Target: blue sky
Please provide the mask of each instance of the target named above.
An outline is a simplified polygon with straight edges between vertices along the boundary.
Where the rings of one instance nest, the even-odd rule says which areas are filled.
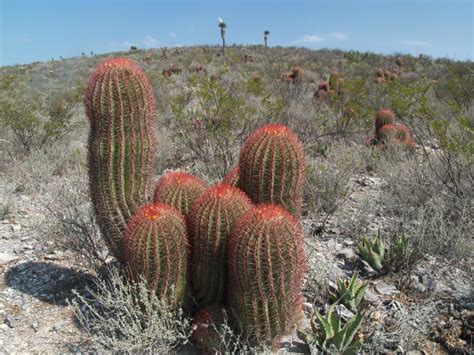
[[[423,53],[436,57],[446,57],[459,60],[474,59],[473,26],[474,11],[472,0],[287,0],[196,1],[174,0],[165,1],[130,0],[0,0],[0,66],[76,56],[84,52],[104,53],[127,49],[132,45],[144,48],[220,43],[218,17],[222,17],[227,24],[227,44],[262,44],[264,30],[271,31],[269,45],[292,46],[302,46],[314,49],[323,48],[335,48],[386,53],[398,52],[416,54]]]

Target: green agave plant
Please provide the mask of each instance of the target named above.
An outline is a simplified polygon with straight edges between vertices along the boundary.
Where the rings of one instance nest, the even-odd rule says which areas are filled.
[[[380,231],[375,238],[371,239],[365,235],[362,240],[362,241],[358,246],[358,251],[362,259],[375,270],[380,273],[382,273],[385,253],[385,247],[381,240]]]
[[[304,333],[300,331],[300,335],[306,340],[310,347],[316,347],[317,351],[321,351],[325,354],[338,355],[350,355],[359,353],[362,344],[354,339],[364,317],[364,314],[360,311],[344,325],[337,316],[335,310],[336,304],[333,304],[330,308],[326,317],[322,316],[318,311],[312,316],[311,322],[312,334]],[[319,336],[315,335],[319,333]]]
[[[375,270],[381,274],[391,271],[396,272],[415,263],[420,260],[421,256],[414,250],[410,249],[410,240],[402,234],[401,236],[392,243],[388,249],[384,245],[381,240],[380,233],[375,238],[371,239],[367,236],[363,237],[362,241],[358,246],[358,252],[365,263],[369,265]]]
[[[350,280],[345,280],[341,278],[337,278],[337,291],[330,294],[332,302],[341,302],[345,306],[351,310],[356,311],[362,300],[364,296],[365,292],[367,288],[367,284],[357,281],[355,273]]]

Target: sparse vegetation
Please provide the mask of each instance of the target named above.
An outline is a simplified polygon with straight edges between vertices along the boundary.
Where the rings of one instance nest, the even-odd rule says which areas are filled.
[[[304,189],[290,197],[293,183],[282,186],[286,200],[293,200],[295,216],[300,215],[308,264],[301,299],[288,317],[299,321],[303,301],[306,315],[314,314],[310,336],[303,336],[314,352],[353,353],[361,350],[379,353],[420,349],[469,352],[471,339],[466,338],[466,291],[450,291],[469,282],[466,271],[474,250],[471,236],[473,227],[473,129],[472,64],[404,55],[384,56],[368,53],[267,47],[268,34],[264,33],[265,46],[225,46],[225,26],[221,26],[222,48],[208,46],[144,50],[136,49],[115,54],[135,61],[150,79],[151,94],[156,97],[156,121],[146,127],[156,133],[156,157],[147,162],[147,179],[155,182],[167,169],[177,169],[200,178],[208,187],[224,178],[237,188],[240,184],[239,147],[254,130],[268,123],[284,124],[290,128],[302,143],[306,168]],[[53,249],[68,251],[67,265],[84,268],[99,276],[110,259],[91,204],[98,194],[89,197],[87,178],[86,119],[80,103],[84,93],[84,85],[96,65],[109,55],[97,55],[0,69],[0,174],[1,188],[0,219],[6,224],[39,209],[45,216],[37,233],[40,242],[35,254]],[[150,291],[152,281],[130,285],[123,272],[113,271],[105,277],[98,276],[88,292],[78,291],[74,304],[79,330],[75,336],[90,339],[88,347],[78,347],[77,351],[170,352],[191,341],[191,320],[199,310],[195,298],[185,299],[186,310],[167,304]],[[271,336],[259,335],[256,342],[251,327],[239,325],[239,320],[228,308],[225,319],[210,326],[216,330],[217,348],[226,351],[252,352],[247,334],[256,346],[260,341],[280,345],[274,341],[293,326],[277,328],[259,321],[261,331],[271,329]],[[245,180],[251,185],[259,181],[268,188],[271,177],[294,173],[269,156],[281,152],[266,145],[251,157],[256,169],[263,169]],[[170,192],[170,201],[186,213],[195,197],[183,196],[181,187]],[[247,190],[255,202],[270,201],[277,188],[259,190],[253,185]],[[229,228],[218,229],[204,220],[198,225],[212,229],[202,235],[228,238]],[[394,118],[374,128],[374,116],[385,109],[390,109]],[[359,253],[377,274],[367,273],[355,255],[359,244]],[[390,296],[379,293],[376,287],[381,281],[393,287]],[[310,302],[315,309],[329,309],[325,316],[308,310]],[[257,276],[266,283],[272,281],[257,271],[243,276]],[[337,284],[332,296],[327,282],[336,280]],[[207,258],[227,262],[228,254]],[[364,294],[379,300],[361,302]],[[151,183],[143,201],[150,202]],[[411,142],[409,150],[400,145],[399,141]],[[114,187],[129,179],[115,178]],[[214,219],[224,226],[222,212]],[[200,268],[193,277],[206,277]],[[395,131],[381,129],[392,123]],[[289,302],[287,296],[282,294],[280,303]],[[253,296],[239,290],[251,302]],[[439,275],[441,266],[450,272]],[[380,237],[371,238],[379,229]],[[260,263],[269,261],[261,255]],[[337,299],[338,305],[328,308]]]

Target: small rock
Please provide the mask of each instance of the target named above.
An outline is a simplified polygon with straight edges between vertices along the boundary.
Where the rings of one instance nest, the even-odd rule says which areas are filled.
[[[21,224],[13,224],[12,223],[11,228],[13,232],[17,232],[21,230],[22,228]]]
[[[19,322],[12,317],[13,316],[7,315],[4,320],[4,324],[5,324],[10,328],[14,328],[18,323]]]
[[[5,253],[1,252],[0,255],[0,265],[4,265],[18,258],[14,255],[13,254]]]
[[[384,282],[379,282],[375,287],[377,291],[378,292],[382,295],[391,296],[395,295],[399,293],[400,293],[393,284],[388,284]]]
[[[348,309],[342,304],[338,304],[336,307],[336,311],[337,315],[346,321],[350,319],[354,316],[354,313],[352,312]]]
[[[0,325],[0,330],[5,331],[10,329],[10,328],[7,324],[3,323],[1,324]]]
[[[380,299],[376,294],[369,290],[366,290],[365,294],[364,295],[364,300],[370,303],[376,303],[380,301]]]
[[[314,307],[313,304],[312,304],[308,302],[303,302],[303,308],[306,313],[312,314],[313,312]]]
[[[349,248],[344,248],[338,252],[337,256],[341,256],[345,258],[346,259],[351,259],[355,258],[355,254],[353,250]]]

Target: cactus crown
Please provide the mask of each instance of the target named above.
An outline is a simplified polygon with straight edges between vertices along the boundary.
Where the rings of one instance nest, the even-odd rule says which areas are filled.
[[[279,124],[269,124],[261,127],[248,137],[241,150],[239,161],[240,171],[239,187],[251,198],[254,203],[280,203],[295,216],[299,216],[301,211],[301,197],[305,171],[303,147],[295,134],[286,126]]]
[[[377,135],[379,131],[383,126],[388,125],[394,125],[395,115],[392,110],[388,109],[385,109],[378,112],[375,119],[375,127],[376,133]]]
[[[187,266],[187,261],[189,250],[185,221],[183,215],[175,208],[167,204],[155,203],[146,205],[139,209],[127,224],[124,241],[124,261],[127,266],[130,279],[135,281],[142,275],[148,283],[151,289],[159,297],[165,299],[173,304],[184,302]]]
[[[173,172],[169,172],[162,176],[156,187],[154,197],[154,201],[157,202],[167,203],[179,209],[183,214],[187,214],[190,206],[195,199],[206,189],[206,185],[202,180],[187,173],[178,171]]]
[[[104,89],[103,84],[103,80],[112,80],[116,83],[120,82],[124,82],[134,76],[145,85],[141,89],[144,99],[151,106],[150,110],[154,112],[156,105],[150,83],[147,77],[138,65],[130,59],[121,57],[105,59],[98,65],[89,81],[84,101],[87,115],[90,120],[97,119],[97,111],[99,108],[99,102],[95,101],[94,98],[99,96]],[[107,99],[111,99],[110,95]]]

